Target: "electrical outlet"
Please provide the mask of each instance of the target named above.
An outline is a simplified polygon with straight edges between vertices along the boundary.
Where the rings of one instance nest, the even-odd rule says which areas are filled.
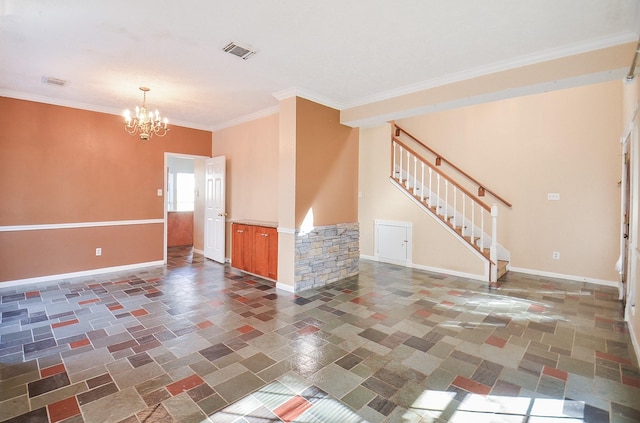
[[[561,259],[560,258],[560,252],[554,251],[552,254],[552,259],[557,260]]]
[[[559,201],[560,199],[560,193],[548,193],[548,200],[553,201]]]
[[[102,249],[98,247],[97,249],[96,247],[95,254],[97,256],[101,256],[102,252]]]

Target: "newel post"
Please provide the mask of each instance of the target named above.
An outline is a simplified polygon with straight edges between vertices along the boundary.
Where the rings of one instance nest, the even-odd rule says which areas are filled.
[[[493,204],[491,208],[492,226],[492,236],[490,250],[491,271],[490,272],[490,282],[493,283],[497,282],[498,266],[497,247],[498,241],[497,243],[498,233],[497,226],[498,208],[496,204]]]

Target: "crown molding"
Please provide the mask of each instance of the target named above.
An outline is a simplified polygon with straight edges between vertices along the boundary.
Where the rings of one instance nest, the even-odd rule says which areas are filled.
[[[300,97],[314,102],[334,109],[340,110],[344,107],[341,104],[329,98],[300,87],[293,87],[273,93],[273,96],[280,101],[289,98],[294,97]]]
[[[381,92],[362,98],[353,102],[343,104],[341,109],[348,109],[409,94],[484,76],[535,64],[611,47],[630,42],[635,42],[639,39],[637,33],[625,32],[583,43],[579,43],[543,51],[533,54],[521,56],[495,63],[423,81],[395,89]]]
[[[63,99],[54,98],[30,93],[21,92],[10,90],[0,89],[0,96],[10,98],[41,103],[46,104],[83,110],[113,115],[122,116],[122,110],[86,103]],[[172,119],[169,124],[188,128],[208,131],[212,131],[211,126],[199,124],[191,122],[176,120]]]
[[[279,104],[253,113],[218,124],[212,127],[211,130],[215,131],[235,126],[261,118],[275,114],[279,113]]]

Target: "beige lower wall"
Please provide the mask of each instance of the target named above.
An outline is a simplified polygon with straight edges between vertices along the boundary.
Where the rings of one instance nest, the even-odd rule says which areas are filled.
[[[499,206],[499,241],[511,252],[511,266],[520,268],[591,279],[616,282],[619,278],[613,267],[619,255],[620,193],[618,183],[620,179],[621,81],[606,83],[517,98],[436,113],[398,121],[400,126],[427,142],[431,147],[511,202],[513,207]],[[389,129],[385,126],[361,132],[361,168],[372,168],[367,173],[376,175],[375,180],[367,180],[361,172],[360,217],[363,255],[371,248],[370,219],[381,218],[413,221],[415,227],[419,218],[414,204],[391,194],[387,181],[389,163],[378,156],[389,154]],[[421,246],[419,235],[414,250],[413,262],[436,267],[453,266],[445,261],[458,254],[443,243],[441,248]],[[561,201],[547,201],[549,192],[560,193]],[[561,260],[552,260],[552,251],[560,252]],[[443,240],[435,240],[430,246],[441,244]],[[430,227],[424,231],[432,236]]]

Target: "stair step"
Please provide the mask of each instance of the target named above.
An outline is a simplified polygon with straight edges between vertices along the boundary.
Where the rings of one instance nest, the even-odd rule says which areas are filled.
[[[508,261],[502,260],[498,260],[498,267],[497,278],[499,279],[503,276],[508,272],[507,267],[509,263]]]

